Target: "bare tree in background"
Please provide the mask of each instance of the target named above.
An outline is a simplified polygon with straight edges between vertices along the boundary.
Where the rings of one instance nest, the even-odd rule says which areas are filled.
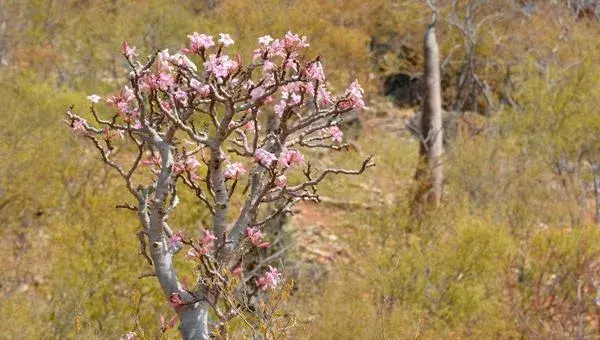
[[[419,196],[414,198],[420,202],[424,201],[434,203],[435,206],[439,206],[442,194],[443,176],[443,167],[441,162],[441,158],[443,153],[443,139],[440,72],[439,53],[435,30],[438,15],[436,2],[432,0],[427,1],[433,12],[431,21],[424,36],[424,41],[423,45],[425,58],[424,63],[424,74],[425,84],[424,91],[423,112],[421,116],[421,142],[420,149],[421,163],[417,171],[416,179],[423,181],[423,188],[416,194]],[[428,173],[431,180],[425,180]]]

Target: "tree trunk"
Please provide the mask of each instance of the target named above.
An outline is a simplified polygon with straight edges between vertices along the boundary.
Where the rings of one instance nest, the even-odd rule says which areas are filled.
[[[434,203],[435,207],[439,205],[442,194],[443,174],[443,170],[441,159],[443,152],[443,140],[442,117],[440,72],[438,47],[435,32],[436,18],[437,14],[434,13],[432,22],[429,26],[424,37],[424,54],[425,58],[424,67],[424,76],[425,82],[423,108],[423,113],[421,116],[421,128],[422,136],[420,152],[421,159],[427,162],[427,167],[430,177],[430,190],[428,190],[426,201]],[[424,169],[420,169],[417,174],[417,178],[422,180],[425,174]]]
[[[209,340],[208,331],[208,322],[209,304],[204,301],[202,302],[198,302],[192,305],[185,306],[179,311],[180,323],[179,330],[184,340]]]

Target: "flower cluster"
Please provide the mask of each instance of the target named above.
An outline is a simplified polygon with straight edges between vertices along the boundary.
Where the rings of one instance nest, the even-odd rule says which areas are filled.
[[[265,235],[256,227],[247,227],[246,230],[246,234],[247,236],[250,240],[253,245],[260,248],[265,248],[269,247],[271,243],[269,242],[263,242],[262,240]]]
[[[247,170],[241,162],[237,162],[227,166],[224,172],[224,175],[225,179],[239,179],[240,176],[242,176],[247,173]]]
[[[275,289],[281,281],[281,273],[275,268],[269,265],[269,270],[261,277],[257,280],[257,284],[260,289],[264,291],[269,290]]]

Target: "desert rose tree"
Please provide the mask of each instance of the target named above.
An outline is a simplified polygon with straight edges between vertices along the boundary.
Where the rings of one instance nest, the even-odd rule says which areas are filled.
[[[326,86],[324,70],[319,58],[306,61],[301,53],[309,46],[305,38],[289,32],[283,38],[260,37],[251,62],[244,65],[239,55],[233,57],[225,53],[234,42],[228,34],[220,33],[217,41],[210,35],[194,33],[188,36],[190,44],[178,53],[170,54],[168,50],[158,51],[141,61],[135,48],[123,43],[122,52],[130,68],[128,85],[116,94],[105,97],[90,95],[90,122],[75,113],[72,106],[67,112],[67,122],[74,131],[90,140],[99,152],[103,162],[115,169],[122,178],[136,204],[126,203],[119,206],[135,211],[141,223],[140,252],[153,267],[152,273],[158,280],[166,298],[178,314],[180,334],[185,339],[227,338],[227,322],[239,316],[256,333],[255,326],[243,314],[256,309],[248,307],[280,284],[282,277],[277,268],[262,264],[251,269],[243,257],[254,247],[270,247],[261,228],[279,214],[288,213],[294,204],[303,200],[318,200],[316,186],[330,174],[358,175],[374,164],[369,157],[354,170],[330,168],[320,170],[302,155],[308,148],[347,150],[339,124],[347,112],[364,107],[363,90],[355,80],[341,96],[332,96]],[[179,190],[190,190],[199,199],[197,209],[206,209],[212,216],[212,223],[190,237],[174,230],[169,224],[169,217],[178,206]],[[195,284],[182,284],[172,261],[177,254],[197,263],[197,278]],[[163,329],[173,327],[173,323],[163,322]],[[135,333],[130,332],[124,338],[135,339]],[[233,212],[231,202],[240,202]],[[259,298],[248,299],[248,294]]]

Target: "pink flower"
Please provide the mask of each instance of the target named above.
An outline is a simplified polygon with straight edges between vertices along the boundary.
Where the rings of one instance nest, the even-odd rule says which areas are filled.
[[[83,119],[76,119],[72,124],[72,129],[73,131],[82,132],[86,132],[86,127],[85,129],[86,121]]]
[[[128,332],[128,333],[120,337],[119,340],[135,340],[137,335],[135,332]]]
[[[186,169],[184,162],[180,161],[178,161],[173,164],[173,171],[175,175],[183,173]]]
[[[121,95],[124,101],[129,102],[135,99],[135,94],[133,90],[129,87],[128,88],[127,84],[121,92]]]
[[[294,72],[298,72],[298,64],[296,60],[294,59],[288,59],[285,64],[285,67],[294,71]]]
[[[156,82],[159,88],[164,91],[167,91],[172,84],[174,83],[174,79],[172,75],[168,73],[160,73],[157,78]]]
[[[177,100],[184,105],[188,104],[187,103],[188,96],[186,92],[180,89],[178,89],[178,90],[174,92],[174,96],[176,100]]]
[[[124,137],[124,133],[122,130],[116,129],[112,130],[107,126],[105,126],[104,131],[106,140],[110,140],[112,138],[116,136],[119,136],[122,140]]]
[[[218,57],[211,55],[208,61],[205,62],[205,68],[206,72],[212,72],[217,78],[221,78],[226,77],[229,73],[231,71],[238,67],[237,63],[229,58],[229,56],[225,55]]]
[[[215,236],[210,230],[206,229],[204,231],[204,236],[202,240],[202,245],[206,247],[212,247],[214,246],[214,242],[217,238]]]
[[[243,164],[239,162],[238,162],[228,165],[224,172],[224,175],[225,179],[239,179],[240,176],[242,176],[247,173],[247,171]]]
[[[304,162],[304,156],[297,150],[282,150],[281,154],[279,158],[279,164],[285,168],[287,168],[291,166],[298,166],[303,164]]]
[[[186,254],[186,257],[192,258],[196,258],[200,256],[199,255],[197,251],[195,249],[191,248],[191,250],[190,248]]]
[[[210,94],[210,86],[207,84],[203,84],[197,80],[193,78],[190,82],[190,87],[198,92],[198,96],[201,98],[207,98]]]
[[[189,48],[184,50],[184,52],[189,53],[197,53],[216,45],[213,40],[213,36],[202,34],[195,32],[187,36],[190,41]]]
[[[322,65],[320,61],[314,61],[307,69],[307,75],[309,79],[313,80],[317,80],[321,82],[325,81],[324,69],[323,71]]]
[[[272,62],[268,60],[266,60],[263,62],[263,68],[262,66],[263,71],[263,74],[272,74],[273,70],[277,69],[275,63]]]
[[[356,79],[350,86],[348,90],[346,91],[347,101],[343,103],[343,109],[349,108],[364,109],[365,105],[363,98],[364,91]]]
[[[194,78],[190,80],[190,88],[195,89],[193,90],[199,91],[200,89],[203,85],[201,82]]]
[[[331,136],[333,141],[336,142],[342,142],[342,139],[344,134],[343,133],[339,127],[335,126],[331,126],[333,127],[328,128],[328,131]]]
[[[289,52],[294,50],[298,48],[304,48],[309,46],[310,45],[306,42],[306,38],[304,35],[301,39],[298,34],[295,34],[290,31],[288,31],[284,37],[283,40],[283,47]]]
[[[259,44],[266,47],[267,46],[273,41],[273,38],[269,35],[264,35],[266,36],[259,37],[258,40]]]
[[[231,38],[229,34],[219,33],[220,38],[218,41],[226,47],[227,47],[234,44],[234,40]]]
[[[247,236],[250,240],[253,245],[260,248],[267,248],[272,243],[268,242],[262,242],[262,239],[265,235],[256,227],[247,227],[245,231]]]
[[[160,166],[161,162],[161,158],[159,153],[158,152],[154,152],[151,158],[146,160],[144,160],[143,159],[142,164],[149,166]]]
[[[128,58],[132,57],[137,56],[137,55],[136,51],[135,53],[136,47],[130,47],[125,40],[124,42],[123,40],[121,47],[121,52]]]
[[[279,273],[277,269],[271,266],[269,266],[269,270],[260,278],[257,280],[257,284],[261,290],[265,291],[268,289],[275,289],[277,286],[281,281],[281,273]]]
[[[265,94],[265,92],[263,88],[259,86],[260,87],[254,88],[251,92],[251,94],[252,100],[256,100]]]
[[[193,70],[195,73],[197,70],[197,66],[186,56],[182,54],[178,53],[169,57],[169,61],[173,64],[181,68],[185,68]]]
[[[168,247],[171,248],[176,248],[180,247],[183,240],[183,233],[179,232],[175,233],[174,233],[169,237],[168,242]]]
[[[85,97],[93,103],[98,103],[101,98],[101,97],[95,94],[92,94],[92,95]]]
[[[185,304],[179,293],[178,293],[172,292],[174,293],[171,293],[168,300],[172,307],[177,311]]]
[[[287,104],[285,100],[281,100],[279,103],[274,106],[274,110],[277,115],[277,116],[281,118],[283,116],[285,109],[287,106]]]
[[[191,156],[187,158],[185,162],[185,169],[191,172],[196,170],[200,165],[200,164],[197,159],[193,156]]]
[[[277,187],[281,188],[285,187],[287,183],[287,179],[285,175],[280,175],[276,177],[274,182]]]
[[[175,326],[176,320],[175,318],[171,318],[168,322],[165,322],[165,320],[164,316],[161,315],[160,318],[160,326],[161,330],[163,333],[171,329]]]
[[[263,166],[268,168],[272,166],[273,162],[277,161],[277,157],[272,153],[267,151],[261,148],[262,149],[257,149],[254,154],[254,158],[257,162]]]

